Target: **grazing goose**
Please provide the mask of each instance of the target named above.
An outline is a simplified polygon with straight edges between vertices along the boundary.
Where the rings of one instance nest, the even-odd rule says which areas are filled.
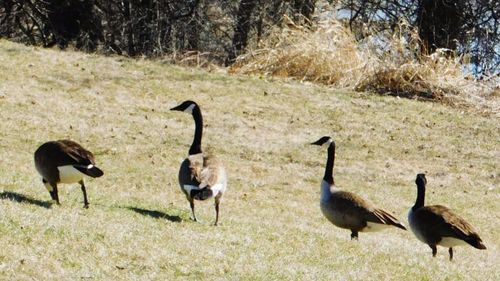
[[[453,259],[453,247],[468,244],[478,249],[486,249],[486,248],[478,234],[469,223],[446,207],[441,205],[424,206],[426,182],[425,174],[418,174],[415,182],[417,186],[417,196],[415,204],[410,210],[408,216],[409,224],[412,231],[419,240],[428,245],[432,250],[433,257],[435,257],[437,252],[436,244],[438,245],[449,248],[449,260]]]
[[[224,192],[226,191],[227,181],[225,170],[222,164],[214,155],[210,155],[202,152],[201,145],[203,125],[203,121],[200,107],[194,102],[188,100],[170,110],[181,111],[192,115],[195,122],[195,132],[193,141],[189,150],[188,156],[181,164],[178,177],[180,186],[190,204],[194,221],[197,221],[194,209],[194,200],[206,200],[213,197],[215,201],[215,205],[216,217],[214,225],[218,225],[219,213],[219,205]]]
[[[68,140],[60,140],[56,141],[50,141],[43,144],[34,153],[35,166],[38,172],[42,177],[42,181],[49,192],[51,197],[58,204],[60,204],[58,194],[57,183],[72,183],[79,182],[84,196],[84,208],[88,208],[89,203],[87,198],[86,189],[84,183],[84,176],[89,176],[95,178],[103,175],[103,171],[96,167],[93,154],[74,141]]]
[[[322,212],[327,219],[337,227],[343,228],[351,230],[351,239],[358,239],[358,232],[368,232],[377,231],[387,227],[394,226],[406,230],[406,228],[393,216],[381,209],[377,209],[369,202],[354,193],[338,190],[334,183],[333,172],[335,153],[335,143],[330,137],[326,136],[310,144],[315,145],[323,145],[328,146],[328,154],[324,177],[321,183],[321,197],[320,204]]]

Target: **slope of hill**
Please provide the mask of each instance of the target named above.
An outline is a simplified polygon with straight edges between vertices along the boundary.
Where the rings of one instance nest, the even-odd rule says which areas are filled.
[[[500,236],[499,149],[500,131],[498,118],[478,116],[434,103],[339,91],[309,84],[212,73],[149,61],[40,49],[0,41],[0,267],[0,280],[171,280],[175,279],[212,280],[500,280],[499,257]],[[319,209],[319,184],[323,173],[326,151],[307,144],[324,135],[332,135],[337,142],[336,183],[342,188],[363,195],[407,223],[406,215],[416,196],[415,174],[426,171],[428,180],[427,204],[445,204],[473,223],[489,249],[481,251],[468,247],[456,248],[454,261],[449,263],[446,249],[439,248],[438,257],[432,258],[430,249],[408,232],[392,229],[377,233],[361,234],[358,242],[350,241],[349,232],[334,227],[324,219]],[[177,185],[177,170],[190,145],[194,127],[192,117],[171,112],[169,108],[186,99],[194,99],[202,106],[206,126],[203,145],[216,152],[225,163],[229,178],[228,191],[221,206],[221,227],[210,226],[214,217],[213,202],[198,204],[197,213],[203,223],[191,222],[188,204]],[[102,178],[87,181],[90,204],[88,211],[82,208],[82,195],[77,184],[60,186],[61,206],[51,205],[47,192],[33,166],[33,152],[44,141],[71,137],[95,153],[97,164],[106,172]]]

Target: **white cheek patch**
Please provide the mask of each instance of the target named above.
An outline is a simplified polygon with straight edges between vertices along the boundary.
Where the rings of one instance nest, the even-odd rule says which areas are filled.
[[[331,139],[332,138],[328,139],[329,140],[322,145],[324,146],[328,146],[334,141]]]
[[[90,164],[87,166],[87,169],[90,169],[94,167],[94,165]]]
[[[184,110],[184,112],[191,114],[192,114],[193,110],[195,106],[195,104],[191,104],[189,107]]]

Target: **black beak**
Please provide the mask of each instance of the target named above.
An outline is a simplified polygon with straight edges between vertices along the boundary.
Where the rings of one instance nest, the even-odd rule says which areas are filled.
[[[170,109],[170,110],[177,111],[183,111],[180,107],[180,105],[176,106]]]
[[[322,137],[318,140],[315,142],[311,143],[311,145],[318,145],[320,146],[324,144],[329,141],[332,141],[331,137],[327,136],[323,136],[325,137]]]

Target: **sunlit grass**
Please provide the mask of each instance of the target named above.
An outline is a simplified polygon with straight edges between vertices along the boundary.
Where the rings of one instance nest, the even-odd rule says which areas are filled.
[[[177,67],[154,62],[33,48],[0,41],[0,196],[0,280],[170,280],[174,279],[235,280],[500,280],[499,260],[499,148],[500,130],[498,117],[482,117],[438,104],[347,92],[301,83],[208,73],[201,70]],[[449,263],[446,250],[440,248],[437,257],[433,259],[429,248],[415,239],[411,233],[393,229],[378,233],[361,234],[358,242],[349,241],[349,232],[334,227],[323,218],[319,209],[319,185],[327,151],[307,144],[324,135],[331,135],[337,142],[336,181],[340,187],[361,194],[406,222],[406,214],[415,197],[414,177],[419,172],[426,172],[429,181],[427,203],[448,205],[475,225],[489,250],[481,251],[469,247],[457,248],[454,261]],[[197,213],[202,223],[191,222],[188,203],[177,185],[177,168],[186,154],[193,135],[193,121],[189,116],[171,113],[168,109],[186,99],[194,99],[202,106],[206,127],[202,145],[217,153],[224,162],[229,176],[228,191],[221,205],[221,227],[211,227],[214,217],[213,202],[197,204]],[[61,206],[49,206],[49,196],[33,167],[33,152],[44,141],[70,137],[95,153],[98,166],[106,172],[102,178],[87,181],[90,209],[82,209],[82,195],[78,185],[60,185]]]

